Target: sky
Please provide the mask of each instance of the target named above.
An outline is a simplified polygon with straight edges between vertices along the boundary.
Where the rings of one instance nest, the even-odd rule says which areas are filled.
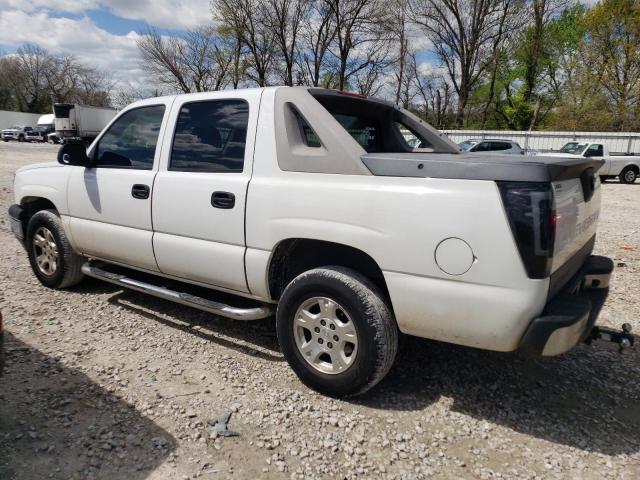
[[[71,54],[84,64],[107,71],[120,86],[132,85],[138,87],[144,85],[146,78],[142,70],[140,57],[136,44],[136,39],[152,25],[163,33],[177,32],[211,23],[209,0],[4,0],[0,0],[0,51],[11,53],[24,43],[34,43],[56,54]]]

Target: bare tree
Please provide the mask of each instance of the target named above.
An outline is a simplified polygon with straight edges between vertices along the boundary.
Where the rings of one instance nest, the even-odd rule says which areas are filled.
[[[325,0],[333,13],[336,29],[335,51],[331,51],[338,61],[338,89],[345,89],[348,85],[349,77],[364,69],[371,67],[371,61],[379,57],[371,54],[371,50],[377,50],[379,46],[371,46],[375,42],[386,41],[382,36],[382,28],[388,12],[381,0]],[[353,53],[368,48],[367,54],[362,56]]]
[[[443,128],[446,123],[446,118],[451,106],[452,100],[452,89],[449,83],[441,76],[423,72],[420,69],[415,53],[410,55],[410,62],[412,77],[414,82],[417,95],[422,101],[422,116],[437,128]]]
[[[151,29],[138,40],[138,44],[142,57],[145,61],[145,69],[161,84],[186,93],[219,90],[225,87],[227,83],[227,76],[232,64],[232,58],[226,50],[224,40],[211,28],[202,28],[197,30],[187,31],[184,35],[164,37],[155,29]]]
[[[71,56],[55,56],[39,46],[26,45],[19,48],[15,54],[2,58],[0,73],[0,89],[6,96],[4,102],[15,110],[39,113],[50,110],[53,102],[69,102],[90,104],[98,106],[109,106],[109,95],[112,85],[109,76],[104,72],[83,65]]]
[[[308,1],[304,0],[267,0],[265,7],[266,20],[268,27],[273,33],[278,49],[278,56],[284,68],[282,76],[285,84],[291,86],[294,84],[294,68],[298,51],[299,34],[303,26],[303,22],[308,16],[310,9],[310,5]]]
[[[247,77],[254,81],[260,86],[266,86],[268,82],[268,77],[274,62],[276,42],[267,20],[268,10],[266,0],[213,0],[211,6],[216,21],[225,29],[239,39],[243,48],[247,50],[248,61],[246,73]]]
[[[409,52],[409,40],[408,36],[409,18],[409,0],[391,0],[392,5],[390,14],[388,28],[395,44],[397,51],[394,61],[395,93],[395,104],[401,104],[401,97],[404,87],[404,101],[408,102],[407,95],[408,92],[406,88],[409,84],[406,80],[407,63]]]
[[[446,69],[451,83],[456,91],[458,98],[456,117],[456,125],[459,129],[463,123],[465,111],[470,95],[487,66],[492,43],[498,34],[504,6],[502,0],[414,0],[413,7],[416,22],[423,28],[433,44],[434,49],[440,61]]]
[[[336,36],[335,20],[332,9],[325,0],[313,0],[311,9],[304,21],[302,32],[303,51],[301,60],[304,66],[304,70],[305,76],[308,75],[310,84],[316,87],[320,85],[323,68],[326,66],[326,57],[330,47]]]

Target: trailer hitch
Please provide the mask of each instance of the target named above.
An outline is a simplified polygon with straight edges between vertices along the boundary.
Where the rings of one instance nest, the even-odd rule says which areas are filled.
[[[589,345],[595,340],[599,340],[611,342],[617,344],[619,348],[619,352],[621,353],[626,349],[634,346],[635,337],[631,332],[633,327],[628,323],[623,323],[621,331],[619,330],[601,326],[594,326],[584,342]]]

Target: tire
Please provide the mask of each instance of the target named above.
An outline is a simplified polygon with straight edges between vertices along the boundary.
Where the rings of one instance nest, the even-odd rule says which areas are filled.
[[[285,358],[298,377],[306,386],[324,394],[335,397],[353,396],[364,393],[378,383],[388,372],[393,364],[397,352],[398,332],[394,316],[379,290],[370,280],[353,270],[338,266],[328,266],[304,272],[289,283],[282,295],[277,309],[276,320],[277,336]],[[298,319],[305,317],[310,328],[301,326]],[[298,313],[307,308],[307,317]],[[355,343],[347,342],[345,338],[353,339]],[[303,349],[311,360],[306,360]],[[311,356],[317,360],[314,367]],[[338,343],[332,344],[336,338]]]
[[[18,140],[18,142],[25,142],[25,138],[24,135],[19,135]]]
[[[59,217],[54,210],[43,210],[34,214],[28,222],[25,240],[25,244],[32,269],[35,275],[44,286],[54,289],[62,289],[79,283],[83,278],[81,267],[84,259],[74,251],[68,240]],[[41,261],[44,263],[39,265],[39,258],[47,257],[46,252],[52,260],[55,256],[56,262]],[[51,247],[49,240],[53,240],[55,247]],[[52,251],[57,250],[57,255]]]
[[[625,167],[619,175],[620,182],[626,184],[631,184],[635,182],[638,176],[638,172],[632,167]]]

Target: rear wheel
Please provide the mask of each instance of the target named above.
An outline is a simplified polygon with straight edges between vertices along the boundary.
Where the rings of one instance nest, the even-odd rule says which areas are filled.
[[[32,270],[41,283],[50,288],[59,289],[71,286],[80,282],[84,276],[81,271],[82,257],[75,253],[68,240],[59,217],[53,210],[43,210],[34,214],[28,222],[26,238],[26,246]]]
[[[18,140],[20,142],[24,142],[25,140],[25,139],[24,135],[19,135]]]
[[[635,182],[638,175],[638,173],[635,168],[631,167],[625,167],[627,168],[623,169],[619,176],[620,178],[621,183],[628,184],[634,183]]]
[[[394,317],[378,288],[367,278],[348,268],[333,266],[310,270],[296,277],[286,288],[280,300],[277,312],[277,330],[279,342],[285,357],[302,382],[309,387],[325,394],[338,397],[355,395],[365,392],[379,382],[391,368],[397,351],[398,333]]]

